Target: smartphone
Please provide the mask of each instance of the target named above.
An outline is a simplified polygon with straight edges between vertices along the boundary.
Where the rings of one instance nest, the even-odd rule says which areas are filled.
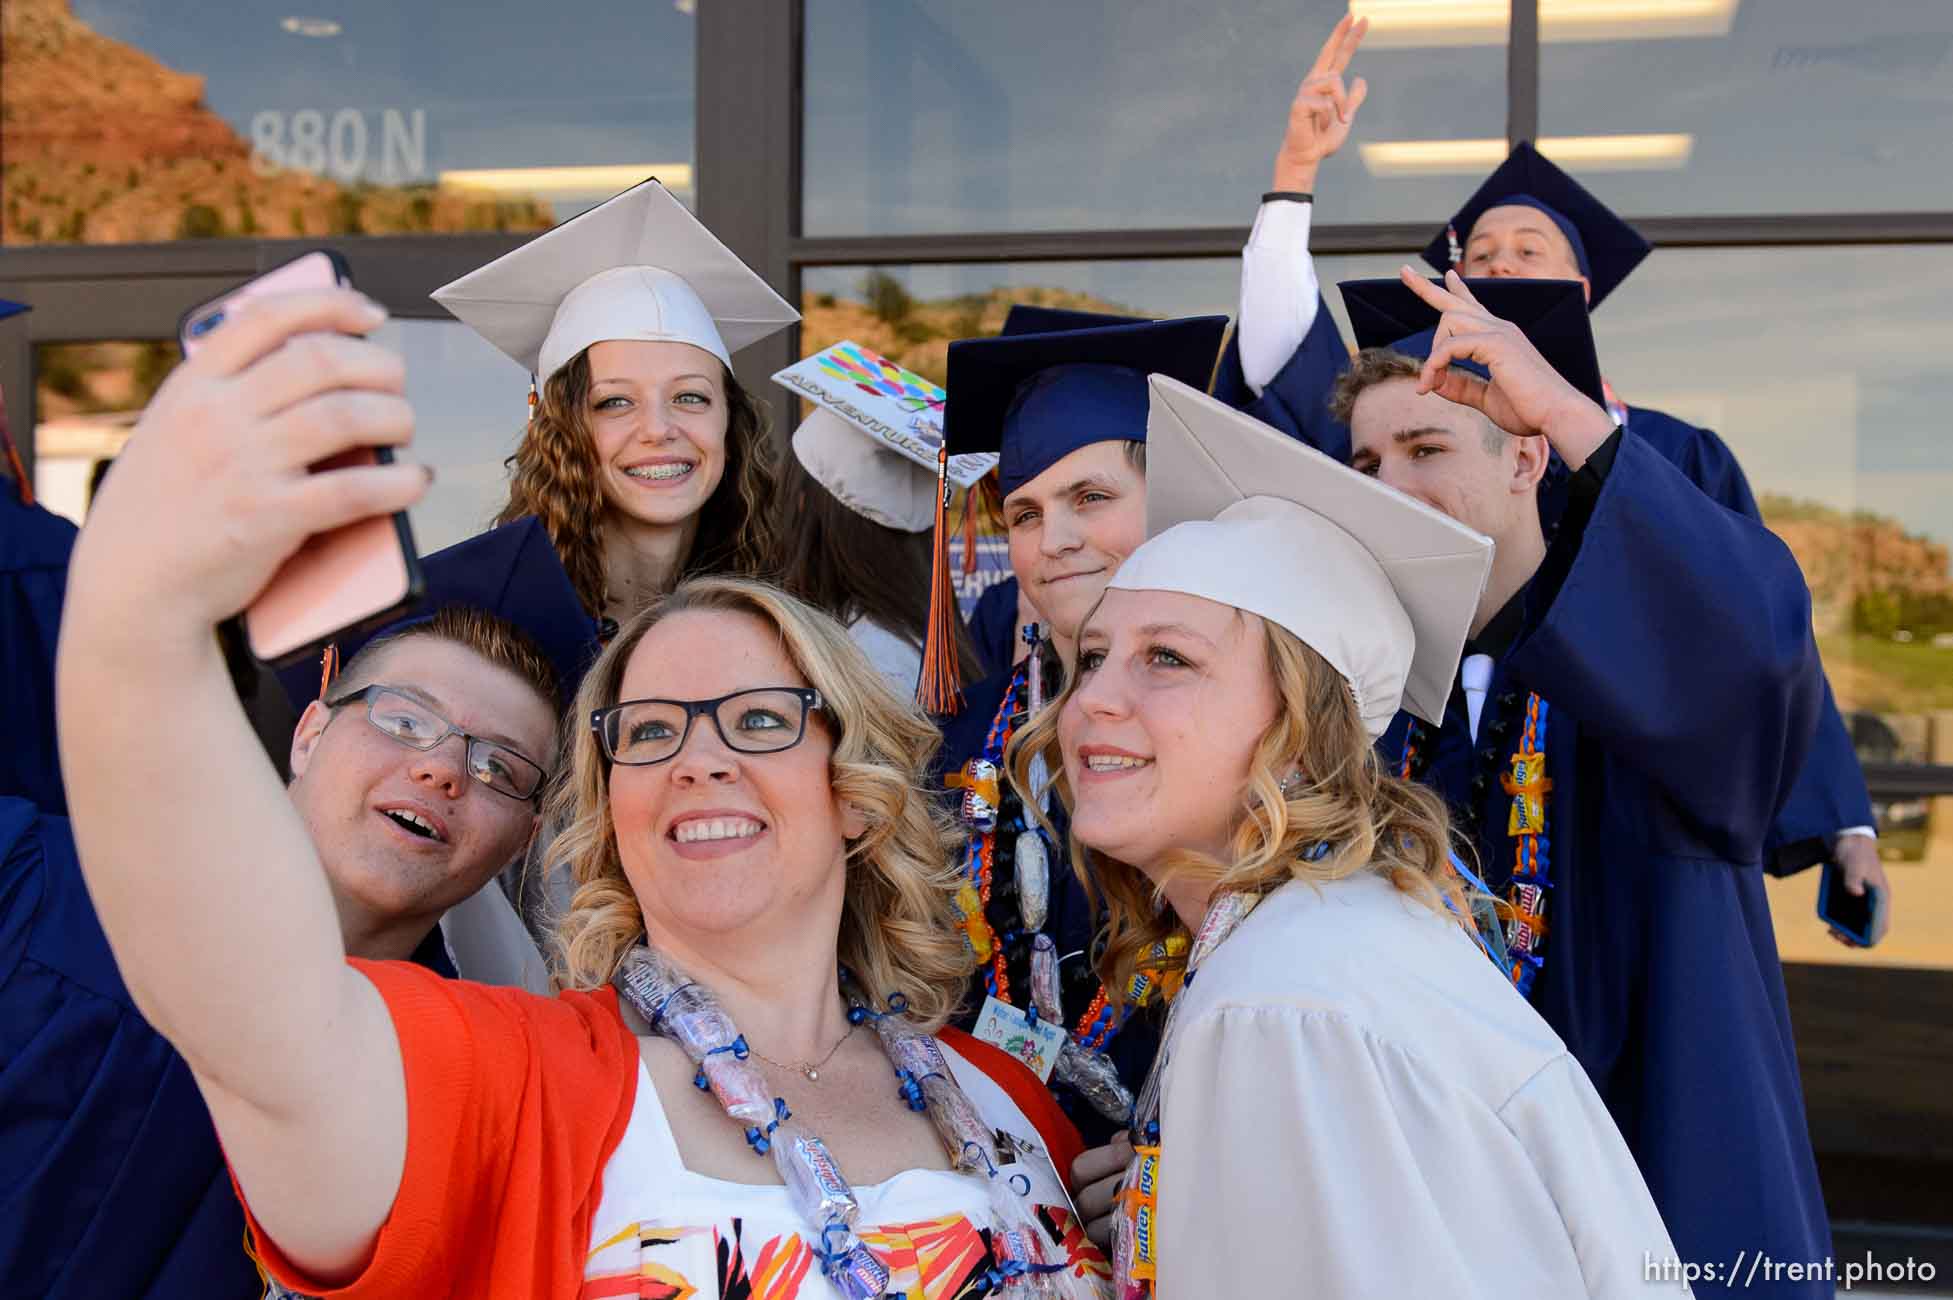
[[[1826,862],[1823,867],[1816,912],[1833,930],[1864,947],[1873,946],[1883,900],[1877,887],[1868,886],[1862,895],[1852,894],[1846,886],[1843,867],[1835,862]]]
[[[274,667],[285,667],[316,656],[329,642],[392,622],[420,602],[424,591],[424,577],[406,512],[366,520],[311,537],[281,567],[241,616],[244,639],[254,657]],[[350,269],[339,253],[321,249],[301,254],[219,297],[189,309],[179,322],[179,339],[186,357],[194,355],[240,306],[267,295],[351,285]],[[314,472],[365,464],[390,463],[390,448],[356,449],[313,465]]]

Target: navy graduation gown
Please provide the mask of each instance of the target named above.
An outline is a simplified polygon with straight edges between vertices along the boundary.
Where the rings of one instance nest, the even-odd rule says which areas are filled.
[[[1777,876],[1790,874],[1831,857],[1830,838],[1842,827],[1876,825],[1862,768],[1827,679],[1817,733],[1787,801],[1776,819],[1764,859],[1765,868]],[[1748,480],[1730,449],[1715,433],[1656,410],[1629,406],[1629,430],[1651,444],[1711,498],[1749,519],[1762,520]]]
[[[986,672],[995,673],[1008,669],[1014,663],[1017,646],[1018,583],[1014,576],[1008,576],[994,583],[979,596],[968,624],[968,630]]]
[[[9,1294],[51,1297],[257,1298],[263,1288],[245,1248],[244,1224],[206,1108],[186,1063],[135,1009],[87,897],[66,818],[43,815],[22,799],[0,799],[0,1062],[0,1163],[11,1172],[0,1208],[0,1273]]]
[[[1095,979],[1074,983],[1090,956],[1099,927],[1091,901],[1069,861],[1069,826],[1061,801],[1052,799],[1051,817],[1058,834],[1050,856],[1050,894],[1046,927],[1061,958],[1084,953],[1061,962],[1068,1031],[1084,1011],[1083,1002],[1096,987]],[[943,776],[958,771],[967,760],[980,754],[1013,673],[1008,668],[968,688],[958,714],[937,717],[945,742],[938,752],[935,787],[941,789]],[[1106,1054],[1128,1088],[1137,1093],[1158,1049],[1159,1027],[1152,1015],[1144,1011],[1133,1014],[1109,1042]],[[1049,1085],[1060,1106],[1076,1125],[1088,1149],[1108,1142],[1123,1128],[1107,1119],[1077,1091],[1053,1078]],[[983,1003],[981,974],[972,983],[972,995],[955,1023],[966,1029],[973,1027]],[[993,909],[1000,891],[1013,887],[1007,864],[993,863]],[[1011,1002],[1022,1005],[1026,996],[1013,988]],[[951,797],[960,799],[960,791],[949,791]],[[1081,987],[1085,990],[1081,998],[1073,995]],[[1069,1169],[1058,1172],[1069,1180]]]
[[[0,798],[0,1165],[9,1175],[0,1186],[0,1293],[60,1300],[113,1296],[121,1300],[256,1300],[263,1288],[245,1245],[245,1225],[208,1112],[187,1064],[134,1006],[87,895],[67,818],[42,814],[24,799]],[[447,976],[454,974],[436,928],[413,959]]]
[[[1328,403],[1334,383],[1349,367],[1350,353],[1320,292],[1315,317],[1301,344],[1271,382],[1257,395],[1246,381],[1239,357],[1238,330],[1229,338],[1216,373],[1213,393],[1216,398],[1346,464],[1351,456],[1349,428],[1331,417]]]
[[[1728,1265],[1741,1251],[1809,1261],[1830,1256],[1829,1228],[1806,1128],[1795,1050],[1760,866],[1773,819],[1803,759],[1823,701],[1822,678],[1810,632],[1808,594],[1787,548],[1764,528],[1713,505],[1645,441],[1624,435],[1585,528],[1557,540],[1525,600],[1521,637],[1496,665],[1476,744],[1456,690],[1426,774],[1472,833],[1489,886],[1500,891],[1513,874],[1514,854],[1498,772],[1508,770],[1527,691],[1549,703],[1546,745],[1550,881],[1544,961],[1532,1000],[1588,1072],[1629,1143],[1683,1260]],[[1379,744],[1390,760],[1402,754],[1405,714]],[[1827,1283],[1776,1291],[1776,1295],[1829,1296]],[[1717,1284],[1697,1283],[1698,1296],[1727,1294]]]
[[[0,480],[0,737],[0,795],[26,798],[51,813],[66,814],[56,746],[53,690],[54,658],[69,556],[78,530],[72,523],[38,506],[26,506],[15,498],[11,485]]]
[[[1876,825],[1863,773],[1827,680],[1817,734],[1768,842],[1764,863],[1773,874],[1790,874],[1830,857],[1830,837],[1843,827]],[[1258,397],[1245,381],[1235,340],[1230,339],[1217,374],[1215,396],[1347,464],[1351,454],[1350,430],[1330,416],[1328,403],[1335,380],[1348,369],[1350,355],[1320,294],[1314,323],[1295,353]],[[1727,444],[1713,432],[1654,409],[1629,406],[1628,432],[1649,444],[1713,500],[1748,519],[1762,518],[1747,478]],[[1557,457],[1539,493],[1542,524],[1550,536],[1565,505],[1565,472]]]

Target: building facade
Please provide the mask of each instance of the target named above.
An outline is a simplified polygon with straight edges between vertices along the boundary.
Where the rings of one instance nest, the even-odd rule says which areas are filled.
[[[1870,953],[1835,946],[1815,917],[1816,872],[1771,886],[1818,1144],[1840,1224],[1953,1225],[1953,830],[1953,100],[1953,8],[1938,0],[1847,6],[1828,0],[1236,0],[1053,4],[1046,0],[580,0],[561,5],[295,0],[290,15],[234,1],[163,7],[132,0],[0,0],[0,295],[35,309],[0,326],[0,386],[44,500],[79,518],[93,477],[171,364],[179,314],[256,271],[323,243],[345,254],[360,287],[389,306],[438,487],[414,519],[425,550],[468,536],[495,510],[529,378],[434,305],[428,291],[643,176],[657,175],[793,301],[806,323],[736,358],[751,387],[797,356],[850,336],[939,379],[948,338],[995,330],[1013,299],[1158,315],[1235,311],[1242,247],[1299,77],[1345,6],[1374,24],[1356,66],[1371,88],[1348,148],[1322,171],[1313,241],[1324,281],[1394,273],[1516,139],[1532,139],[1649,235],[1658,250],[1594,318],[1605,374],[1623,398],[1714,427],[1732,447],[1812,585],[1820,645],[1871,776],[1896,903],[1891,937]]]

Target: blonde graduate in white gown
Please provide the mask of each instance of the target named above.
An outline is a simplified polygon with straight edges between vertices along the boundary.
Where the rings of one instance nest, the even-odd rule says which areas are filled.
[[[1490,560],[1490,540],[1187,387],[1154,375],[1149,433],[1149,541],[1127,559],[1079,636],[1078,659],[1063,694],[1011,751],[1018,774],[1043,752],[1071,811],[1076,853],[1109,903],[1106,987],[1122,989],[1156,944],[1191,937],[1190,969],[1133,1126],[1137,1152],[1116,1200],[1102,1184],[1079,1197],[1088,1218],[1118,1206],[1115,1241],[1126,1296],[1482,1297],[1486,1300],[1676,1293],[1677,1283],[1648,1280],[1673,1247],[1631,1155],[1581,1067],[1489,958],[1468,921],[1472,891],[1448,864],[1446,815],[1436,797],[1385,772],[1371,743],[1400,707],[1438,718]],[[1520,408],[1550,408],[1566,386],[1526,348],[1507,346],[1495,388]]]

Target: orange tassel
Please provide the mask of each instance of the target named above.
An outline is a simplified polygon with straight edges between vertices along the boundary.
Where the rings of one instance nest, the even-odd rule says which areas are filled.
[[[965,492],[962,516],[963,543],[961,565],[962,574],[966,579],[975,573],[977,566],[977,532],[974,505],[974,489]]]
[[[4,406],[4,395],[0,393],[0,445],[3,445],[8,468],[17,485],[17,491],[21,504],[30,508],[35,505],[35,498],[31,482],[26,473],[22,459],[12,437]]]
[[[951,490],[947,474],[948,453],[945,447],[938,452],[938,490],[934,524],[934,537],[929,618],[917,695],[918,702],[930,713],[945,714],[955,713],[961,705],[961,685],[956,649],[956,623],[959,616],[948,563],[948,509]]]
[[[336,643],[328,643],[321,655],[321,681],[318,698],[322,702],[328,701],[330,687],[339,670],[339,658]]]

